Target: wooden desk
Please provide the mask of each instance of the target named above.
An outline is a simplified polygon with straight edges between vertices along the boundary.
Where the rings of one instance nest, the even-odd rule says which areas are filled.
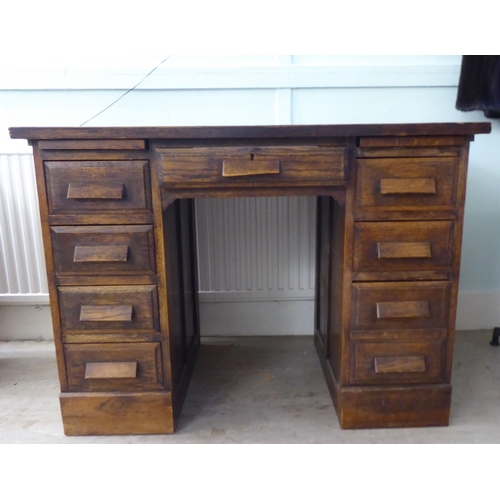
[[[12,128],[11,137],[29,139],[34,152],[61,392],[60,400],[65,432],[69,435],[173,433],[180,416],[199,344],[196,249],[193,198],[206,197],[317,195],[317,266],[315,344],[342,428],[448,425],[450,412],[452,359],[469,143],[475,134],[490,132],[490,123],[449,124],[156,128]]]

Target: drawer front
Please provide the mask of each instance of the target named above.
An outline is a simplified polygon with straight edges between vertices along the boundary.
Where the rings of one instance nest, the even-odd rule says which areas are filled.
[[[63,333],[67,334],[90,333],[117,333],[136,332],[153,333],[159,331],[158,317],[157,292],[156,285],[136,285],[134,286],[88,286],[84,287],[72,286],[59,287],[58,291],[61,315],[61,322]]]
[[[369,330],[382,332],[386,330],[447,329],[450,301],[450,282],[391,282],[389,283],[354,283],[352,290],[352,313],[351,324],[352,330]]]
[[[436,383],[444,380],[445,342],[400,342],[396,343],[356,342],[353,349],[354,362],[352,366],[352,383],[371,384],[387,384]]]
[[[328,185],[343,184],[345,180],[345,148],[339,147],[219,147],[221,148],[157,149],[156,154],[163,170],[163,181],[164,187],[170,186],[197,185],[201,187],[208,184],[227,186],[259,184],[265,182],[266,186],[299,184],[303,186],[312,185]]]
[[[151,205],[149,193],[148,161],[48,161],[44,163],[50,214],[91,213],[106,211],[122,212],[120,211],[151,212]]]
[[[455,209],[457,204],[456,193],[459,159],[455,157],[429,158],[393,158],[357,159],[356,207],[362,209],[377,208],[381,209],[412,208],[425,210],[436,209]]]
[[[51,230],[54,258],[54,263],[56,275],[118,275],[155,274],[155,268],[153,225],[131,225],[129,226],[52,226]]]
[[[450,221],[409,222],[357,222],[354,226],[354,246],[353,267],[354,279],[362,280],[377,279],[420,279],[449,279],[452,260],[454,235],[454,223]],[[438,273],[434,276],[430,276],[432,272]]]
[[[68,388],[73,391],[124,391],[157,390],[163,388],[162,365],[160,343],[134,343],[132,344],[71,344],[64,347],[68,379]]]

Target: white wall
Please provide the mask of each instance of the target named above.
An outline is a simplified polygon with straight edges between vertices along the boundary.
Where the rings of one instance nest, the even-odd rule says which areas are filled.
[[[165,125],[228,125],[279,124],[487,121],[481,112],[463,113],[454,109],[460,65],[460,56],[257,56],[205,58],[171,57],[133,91],[90,122],[88,126]],[[33,59],[11,63],[0,68],[0,153],[29,151],[24,141],[9,141],[7,130],[8,126],[79,126],[111,103],[139,81],[162,60],[161,56],[150,57]],[[491,136],[477,136],[471,148],[459,302],[458,328],[489,328],[500,323],[500,278],[500,263],[496,250],[500,244],[499,218],[500,210],[497,201],[500,171],[500,126],[496,119]],[[305,320],[294,322],[299,334],[313,322],[311,304],[301,303],[306,308],[298,315]],[[259,316],[269,317],[271,326],[275,319],[270,312]],[[214,324],[213,331],[220,331],[221,325]],[[207,313],[207,317],[217,318],[221,315]]]

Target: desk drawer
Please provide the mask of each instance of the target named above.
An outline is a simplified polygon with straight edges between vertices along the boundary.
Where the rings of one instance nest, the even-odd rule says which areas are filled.
[[[352,316],[351,320],[352,330],[370,330],[374,331],[395,330],[446,329],[448,325],[448,318],[450,303],[450,282],[389,282],[387,283],[354,283],[352,290]]]
[[[44,163],[50,214],[60,214],[110,211],[119,212],[126,211],[143,212],[151,212],[151,204],[150,200],[148,162],[142,161],[48,161]]]
[[[51,227],[54,261],[56,275],[120,275],[155,274],[155,268],[153,225],[131,225],[129,226],[55,226]]]
[[[454,237],[454,222],[447,221],[409,222],[355,222],[354,227],[354,245],[353,266],[354,280],[360,280],[439,279],[449,279],[452,261]]]
[[[433,158],[423,157],[421,158],[390,158],[358,159],[357,166],[356,205],[357,209],[374,209],[389,210],[397,208],[410,208],[423,210],[444,209],[455,209],[457,204],[456,193],[458,175],[459,157],[439,157]]]
[[[256,185],[264,183],[268,186],[278,185],[330,185],[343,184],[345,179],[345,147],[289,147],[230,147],[208,148],[161,148],[156,150],[157,157],[162,166],[164,187],[203,185]]]
[[[161,351],[160,343],[138,343],[128,344],[73,344],[64,346],[68,378],[68,386],[71,391],[134,391],[157,390],[163,387]]]
[[[360,342],[354,343],[354,360],[352,372],[352,383],[373,384],[401,384],[436,383],[444,380],[445,341],[439,342],[400,342],[396,343],[380,342]]]
[[[61,314],[61,321],[63,333],[67,334],[92,333],[115,333],[119,334],[136,332],[153,333],[159,331],[158,317],[157,292],[155,285],[135,285],[133,286],[87,286],[83,287],[73,286],[58,287],[58,291]]]

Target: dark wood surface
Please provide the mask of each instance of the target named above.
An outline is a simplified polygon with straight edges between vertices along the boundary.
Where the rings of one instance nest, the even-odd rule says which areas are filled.
[[[208,185],[212,187],[243,187],[260,186],[264,183],[267,187],[295,185],[303,186],[344,184],[345,148],[315,147],[273,147],[269,147],[179,148],[158,148],[156,151],[162,167],[163,177],[162,187],[174,188],[185,186],[192,187]]]
[[[148,164],[144,161],[54,161],[44,162],[46,173],[49,204],[49,210],[51,214],[122,212],[126,210],[130,212],[151,212],[150,201],[148,190]]]
[[[455,135],[468,136],[481,133],[491,133],[491,122],[471,122],[469,123],[429,123],[407,124],[363,124],[341,125],[290,125],[268,126],[230,126],[208,127],[50,127],[13,127],[9,129],[11,138],[23,138],[33,140],[50,140],[99,139],[103,140],[126,139],[194,139],[249,138],[262,138],[266,137],[285,138],[343,137],[352,136],[446,136]]]
[[[200,343],[194,197],[318,195],[315,344],[342,428],[448,425],[450,407],[452,362],[469,144],[475,133],[489,133],[490,123],[447,124],[339,125],[249,127],[11,128],[11,137],[29,139],[33,144],[57,358],[62,393],[60,400],[65,432],[70,435],[175,432]]]
[[[152,225],[108,225],[104,226],[55,226],[51,227],[55,267],[57,276],[98,275],[143,275],[156,274],[153,229]]]
[[[142,391],[159,390],[163,388],[163,379],[161,361],[160,343],[147,342],[149,343],[138,343],[76,344],[66,345],[65,349],[68,371],[68,381],[70,390],[77,392],[112,391]],[[129,367],[124,373],[124,364],[136,366],[132,374]],[[95,364],[99,365],[98,370]]]

